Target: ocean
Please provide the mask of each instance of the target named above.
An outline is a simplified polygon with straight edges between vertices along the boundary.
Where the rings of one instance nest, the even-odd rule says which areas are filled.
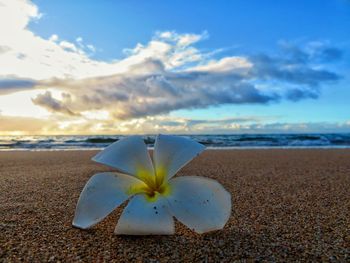
[[[181,135],[186,137],[191,138],[203,144],[209,148],[225,149],[238,148],[246,149],[247,148],[337,148],[350,148],[350,133],[345,134],[240,134],[218,135]],[[92,135],[88,136],[77,135],[73,136],[0,136],[0,150],[60,150],[101,149],[118,140],[124,137],[123,135]],[[153,148],[155,140],[155,135],[144,135],[143,137],[148,147]]]

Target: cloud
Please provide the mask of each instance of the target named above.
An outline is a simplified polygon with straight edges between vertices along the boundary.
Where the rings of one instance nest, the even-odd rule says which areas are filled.
[[[337,48],[332,47],[328,47],[323,49],[321,54],[320,55],[321,59],[324,61],[337,61],[343,58],[344,52],[341,50]]]
[[[79,51],[75,44],[67,41],[62,41],[59,43],[60,47],[62,47],[65,51],[72,52],[77,52]]]
[[[9,47],[4,45],[0,45],[0,54],[4,53],[10,50],[10,48]]]
[[[109,63],[90,59],[88,50],[94,47],[90,44],[90,48],[80,41],[80,43],[74,43],[64,40],[59,40],[58,36],[53,34],[48,40],[38,36],[28,29],[28,25],[31,21],[40,19],[41,15],[38,10],[37,6],[29,1],[19,0],[14,0],[8,1],[4,0],[0,0],[0,33],[1,37],[0,42],[0,76],[15,75],[23,78],[44,79],[56,77],[62,78],[71,77],[77,78],[93,76],[109,75],[115,73],[115,63]]]
[[[237,71],[242,73],[247,72],[247,69],[251,68],[253,65],[248,58],[242,57],[236,56],[238,57],[225,57],[221,59],[217,60],[213,59],[204,64],[196,66],[191,68],[191,71],[208,72],[220,72]]]
[[[329,43],[325,42],[318,41],[314,41],[307,44],[306,48],[310,54],[309,57],[314,60],[321,62],[328,62],[326,63],[332,62],[336,62],[340,60],[344,57],[344,50],[342,50],[336,47],[331,46]]]
[[[162,31],[156,33],[154,39],[156,39],[162,41],[167,41],[171,43],[172,43],[176,42],[179,47],[184,47],[189,46],[195,43],[205,39],[209,37],[208,33],[209,32],[205,31],[200,34],[178,34],[177,32],[173,31]]]
[[[39,19],[41,16],[36,5],[35,5],[29,1],[23,0],[14,0],[10,1],[2,0],[0,2],[0,16],[2,21],[6,21],[8,23],[0,23],[0,31],[8,36],[12,33],[17,33],[17,32],[26,28],[31,18],[32,19]]]
[[[303,52],[300,48],[294,47],[295,48],[286,50],[286,52],[279,56],[270,56],[266,54],[251,57],[251,60],[254,66],[250,73],[252,78],[257,78],[260,80],[273,80],[285,82],[289,84],[305,85],[316,88],[325,82],[335,81],[340,79],[340,76],[336,73],[326,69],[321,69],[312,65],[313,60],[318,58],[310,58],[308,53]],[[320,56],[324,55],[322,52]]]
[[[58,41],[59,37],[58,39],[58,35],[54,34],[50,36],[52,37],[49,38],[49,41],[55,42]]]
[[[75,113],[68,108],[64,103],[52,97],[52,96],[51,92],[47,91],[43,94],[39,94],[36,98],[32,99],[33,103],[37,105],[41,106],[47,109],[48,111],[61,113],[72,116],[77,116],[80,114]],[[70,95],[68,94],[63,93],[62,95],[64,100],[69,101],[70,99]]]
[[[331,70],[314,65],[314,61],[318,61],[319,56],[323,56],[323,52],[307,51],[295,46],[283,47],[281,53],[273,55],[265,54],[254,56],[236,56],[217,59],[204,60],[199,64],[193,66],[188,62],[184,62],[180,68],[169,63],[174,53],[181,53],[182,49],[176,41],[170,45],[170,40],[178,41],[180,34],[173,38],[170,32],[166,32],[165,38],[167,42],[150,43],[146,46],[137,46],[124,61],[129,61],[130,65],[128,71],[108,76],[67,80],[57,79],[51,83],[49,82],[42,83],[43,86],[54,87],[71,95],[71,100],[61,101],[62,107],[70,109],[74,112],[80,112],[104,109],[109,111],[111,118],[123,120],[163,114],[182,109],[195,109],[204,108],[226,104],[262,104],[275,103],[285,99],[293,101],[318,98],[321,86],[326,83],[333,83],[342,77]],[[152,57],[158,50],[158,59]],[[195,51],[201,56],[200,50]],[[163,51],[157,48],[163,46]],[[158,35],[156,39],[161,39]]]
[[[247,117],[216,119],[205,120],[200,119],[173,118],[169,117],[149,118],[140,125],[145,129],[144,133],[157,133],[167,133],[190,134],[196,133],[207,134],[252,134],[287,133],[317,133],[350,132],[350,121],[340,122],[301,122],[297,123],[289,122],[276,122],[276,120],[253,116],[247,116]],[[138,132],[142,133],[141,128]],[[157,132],[153,132],[155,128]]]
[[[275,122],[273,123],[264,123],[247,125],[246,127],[241,127],[238,133],[244,133],[245,131],[248,133],[350,133],[350,127],[349,122],[300,122],[296,123],[280,122]]]
[[[42,119],[27,117],[4,116],[0,115],[1,130],[2,134],[14,135],[19,134],[41,134],[45,135],[84,134],[155,134],[159,133],[178,134],[191,134],[195,133],[208,134],[223,134],[284,133],[305,133],[314,132],[319,133],[350,132],[350,121],[340,122],[307,122],[301,123],[279,122],[271,122],[271,119],[251,116],[235,118],[203,120],[205,119],[191,119],[166,116],[148,117],[129,120],[117,121],[113,121],[109,119],[97,121],[89,118],[83,119],[66,120],[63,116],[53,119]]]
[[[291,89],[286,92],[286,97],[288,100],[296,102],[297,101],[304,99],[310,98],[314,99],[318,98],[319,95],[317,91],[304,89],[294,88],[296,89]]]
[[[136,44],[134,48],[124,49],[124,58],[112,59],[108,62],[93,59],[90,55],[97,50],[92,44],[88,44],[79,36],[73,42],[62,39],[54,33],[47,39],[37,36],[27,28],[30,21],[40,19],[41,15],[37,7],[32,2],[19,0],[6,1],[0,0],[0,95],[24,89],[41,89],[42,93],[31,99],[34,104],[43,108],[52,114],[51,118],[65,118],[64,128],[75,129],[70,124],[80,119],[82,126],[89,126],[85,123],[87,115],[95,115],[99,112],[105,112],[106,120],[99,120],[90,126],[99,131],[117,129],[111,122],[123,123],[125,129],[138,125],[146,128],[145,120],[152,122],[149,118],[163,116],[173,111],[184,109],[199,109],[228,104],[262,104],[277,103],[284,100],[297,101],[305,99],[316,99],[320,96],[323,86],[334,83],[342,78],[333,65],[343,58],[343,51],[327,42],[310,42],[296,45],[286,42],[280,43],[280,50],[270,53],[264,53],[255,55],[237,54],[218,56],[218,50],[203,51],[196,46],[199,41],[203,41],[210,36],[206,31],[198,34],[170,31],[156,32],[149,42]],[[191,122],[181,122],[185,128],[196,127],[198,130],[211,124],[197,121]],[[177,127],[174,120],[167,120],[170,127]],[[242,124],[234,123],[235,127]]]
[[[127,56],[122,59],[111,59],[112,62],[106,62],[93,59],[89,56],[98,50],[90,43],[85,43],[81,37],[77,37],[75,42],[71,42],[60,38],[57,34],[53,34],[47,39],[38,36],[28,29],[28,26],[31,21],[40,19],[41,16],[37,7],[32,3],[28,1],[16,0],[8,1],[0,0],[0,34],[2,37],[0,41],[0,76],[4,76],[16,74],[20,78],[32,78],[37,80],[41,80],[53,78],[83,78],[105,76],[128,72],[130,67],[140,63],[150,57],[156,60],[161,60],[168,70],[185,65],[186,63],[199,62],[204,54],[201,53],[191,45],[207,37],[207,33],[197,34],[178,34],[174,32],[165,32],[156,34],[150,42],[145,44],[139,44],[134,48],[124,50]]]
[[[89,110],[107,109],[115,119],[121,119],[136,118],[161,114],[168,113],[174,110],[202,108],[224,104],[234,104],[255,103],[262,104],[278,100],[278,95],[263,92],[258,89],[252,84],[246,81],[245,77],[233,70],[226,72],[216,72],[192,70],[174,72],[166,69],[162,61],[149,59],[129,69],[128,74],[118,74],[107,77],[93,78],[78,80],[57,80],[52,83],[46,83],[45,85],[53,87],[58,87],[66,93],[70,94],[72,99],[70,100],[61,101],[62,107],[70,109],[75,112],[79,112]],[[90,92],[88,93],[81,93],[81,87]],[[36,99],[32,100],[37,103]]]
[[[0,113],[1,133],[4,134],[39,134],[47,132],[49,130],[51,130],[52,122],[48,120],[46,120],[35,118],[26,117],[10,116],[2,116]]]
[[[8,77],[4,78],[0,77],[0,95],[3,95],[18,91],[27,89],[35,87],[35,86],[37,83],[37,82],[31,79],[25,79],[13,77]]]

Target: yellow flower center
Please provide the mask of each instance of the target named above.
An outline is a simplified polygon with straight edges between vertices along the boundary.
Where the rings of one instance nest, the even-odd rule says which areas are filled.
[[[128,191],[128,194],[140,194],[140,193],[145,195],[148,201],[153,202],[157,200],[160,195],[166,196],[170,194],[170,186],[166,178],[166,169],[160,166],[156,171],[155,175],[147,170],[141,169],[137,169],[137,177],[144,182],[131,186]]]

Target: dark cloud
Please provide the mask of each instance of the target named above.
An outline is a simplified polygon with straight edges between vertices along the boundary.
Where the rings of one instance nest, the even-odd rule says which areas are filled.
[[[37,83],[36,81],[29,79],[25,79],[13,77],[0,77],[0,95],[8,94],[22,90],[33,88]]]
[[[183,125],[183,122],[177,121],[166,121],[168,120],[159,122],[160,125],[164,127],[165,126],[175,127]]]
[[[113,95],[104,98],[105,105],[109,103],[115,103],[121,105],[122,110],[116,110],[114,117],[123,119],[167,113],[174,110],[183,109],[188,109],[205,108],[209,106],[213,106],[225,104],[262,104],[277,100],[278,96],[275,94],[265,94],[257,89],[254,85],[246,82],[242,77],[238,77],[230,73],[226,74],[202,73],[195,72],[177,73],[172,73],[168,72],[161,75],[148,75],[137,78],[125,78],[115,86],[114,91],[128,96],[128,100],[115,100]],[[101,94],[96,95],[101,97]]]
[[[310,98],[314,99],[318,98],[319,94],[317,91],[304,89],[300,89],[296,88],[297,89],[292,89],[287,91],[286,94],[286,98],[290,100],[295,102],[303,99]]]
[[[283,87],[284,92],[280,95],[291,101],[297,101],[310,98],[315,99],[319,97],[320,93],[320,86],[340,80],[342,76],[332,70],[328,69],[327,64],[338,60],[342,58],[343,51],[334,47],[327,46],[321,43],[317,43],[316,47],[311,47],[303,49],[297,46],[285,44],[282,49],[282,53],[272,56],[273,55],[263,54],[250,57],[250,61],[254,64],[249,73],[251,78],[261,82],[269,82],[278,83],[278,86]],[[322,66],[320,66],[319,62],[322,62]]]
[[[41,106],[52,112],[57,112],[68,115],[73,116],[79,116],[79,114],[72,111],[65,105],[65,101],[69,101],[70,99],[70,95],[68,94],[63,94],[64,101],[60,101],[52,97],[52,96],[51,92],[47,91],[43,94],[39,94],[36,98],[32,99],[33,103],[37,105]]]
[[[220,127],[220,125],[227,125],[239,123],[255,122],[260,121],[260,119],[256,117],[240,117],[242,118],[237,117],[236,118],[216,119],[210,119],[212,120],[204,119],[191,119],[185,120],[186,125],[188,126],[207,125],[207,124],[215,126]]]
[[[331,62],[340,60],[343,57],[344,53],[343,51],[337,48],[329,47],[325,48],[324,48],[319,55],[320,59],[321,59],[326,62]]]
[[[283,54],[281,56],[289,60],[289,63],[296,64],[296,63],[301,64],[307,64],[311,62],[321,62],[328,63],[332,62],[337,61],[343,58],[344,51],[337,47],[327,44],[323,42],[311,42],[304,47],[302,47],[288,43],[283,43],[282,48]]]
[[[318,63],[326,57],[331,61],[341,58],[341,51],[335,48],[319,45],[315,48],[302,49],[296,46],[285,45],[281,53],[274,55],[264,54],[238,59],[226,59],[224,63],[219,60],[202,68],[197,67],[174,71],[168,69],[162,61],[155,59],[148,58],[134,65],[125,73],[111,76],[76,80],[55,80],[46,85],[61,89],[72,97],[59,100],[55,99],[48,93],[39,96],[32,101],[54,112],[58,112],[74,116],[77,112],[103,109],[108,111],[113,118],[120,119],[126,119],[165,114],[175,110],[204,108],[226,104],[267,104],[285,99],[296,101],[309,98],[314,99],[318,98],[322,85],[337,81],[342,77],[328,68],[326,63],[321,68]],[[249,66],[240,64],[243,59]],[[261,88],[261,84],[264,84],[265,88]],[[280,89],[275,89],[277,85]]]
[[[275,80],[291,84],[306,85],[317,88],[321,83],[339,80],[342,77],[336,73],[329,70],[321,69],[312,66],[312,62],[310,58],[307,54],[303,55],[302,51],[298,51],[297,55],[295,50],[292,56],[288,57],[274,57],[266,55],[253,56],[251,59],[254,65],[250,73],[252,78],[255,78],[259,80]]]
[[[63,88],[67,93],[71,93],[74,97],[74,101],[70,100],[55,101],[55,103],[49,103],[50,110],[54,111],[56,107],[58,112],[62,112],[62,108],[75,112],[98,109],[108,109],[112,116],[118,119],[138,118],[139,117],[150,116],[167,113],[174,110],[183,109],[193,109],[225,104],[244,104],[248,103],[257,104],[262,104],[278,100],[279,96],[277,94],[262,92],[240,75],[235,72],[200,72],[195,70],[184,72],[173,72],[167,71],[160,61],[154,61],[146,60],[146,65],[156,65],[157,69],[155,73],[149,73],[149,67],[145,73],[140,72],[141,65],[136,66],[137,72],[130,70],[127,74],[76,81],[57,81],[50,85]],[[39,97],[33,100],[36,104],[48,107],[47,102],[49,99],[46,94],[45,100]],[[84,87],[88,92],[82,95],[80,87]]]

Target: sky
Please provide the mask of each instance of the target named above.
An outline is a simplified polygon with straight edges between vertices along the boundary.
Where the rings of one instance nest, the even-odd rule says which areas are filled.
[[[247,133],[321,133],[350,132],[350,0],[274,1],[270,0],[206,1],[126,1],[52,0],[48,1],[0,0],[0,135],[121,134],[145,134],[168,133],[178,134]]]

